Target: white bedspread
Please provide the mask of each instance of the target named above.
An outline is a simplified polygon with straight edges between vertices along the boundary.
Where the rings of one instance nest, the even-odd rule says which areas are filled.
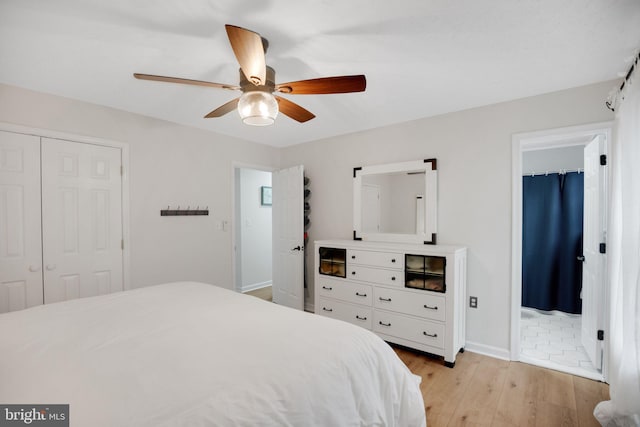
[[[370,332],[347,323],[293,310],[214,286],[190,282],[179,282],[48,305],[0,315],[0,403],[41,404],[70,404],[70,426],[425,426],[425,413],[418,377],[412,375],[387,344]]]

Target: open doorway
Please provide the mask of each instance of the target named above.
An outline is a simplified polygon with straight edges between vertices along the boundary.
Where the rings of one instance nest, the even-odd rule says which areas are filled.
[[[235,262],[234,269],[235,291],[252,295],[272,302],[272,202],[271,198],[272,182],[272,172],[254,167],[234,166],[234,212],[233,231]]]
[[[604,271],[606,254],[589,252],[594,239],[604,243],[606,221],[604,220],[606,183],[599,153],[605,154],[610,132],[610,124],[576,127],[513,136],[513,225],[511,359],[598,380],[606,378],[605,334],[608,312],[606,285]],[[584,153],[593,151],[595,145],[597,165]]]

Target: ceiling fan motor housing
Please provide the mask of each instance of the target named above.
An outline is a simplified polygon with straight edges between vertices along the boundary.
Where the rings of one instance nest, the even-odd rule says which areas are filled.
[[[240,81],[240,87],[243,92],[258,91],[262,91],[270,93],[273,93],[275,89],[275,71],[271,66],[266,66],[266,81],[264,85],[256,85],[246,77],[242,69],[239,69]]]

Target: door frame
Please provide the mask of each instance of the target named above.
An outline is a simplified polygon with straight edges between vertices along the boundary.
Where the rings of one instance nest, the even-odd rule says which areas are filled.
[[[612,139],[613,121],[597,123],[552,129],[540,131],[516,134],[512,135],[512,236],[511,271],[511,311],[510,334],[510,359],[516,361],[520,360],[520,317],[522,294],[522,173],[522,152],[564,147],[575,145],[583,145],[591,140],[595,135],[600,134],[605,135],[605,143],[610,147]],[[603,292],[604,297],[603,312],[604,331],[609,331],[610,294],[608,280],[606,280],[606,271],[603,271]],[[608,333],[605,332],[602,373],[603,381],[607,382],[608,374],[608,350],[609,346]],[[610,174],[610,167],[605,173]],[[605,193],[609,195],[609,187]],[[609,178],[605,182],[610,183]]]
[[[121,195],[122,209],[122,238],[124,246],[123,251],[123,290],[127,290],[131,289],[130,276],[130,219],[129,184],[129,146],[127,143],[101,138],[94,137],[27,126],[13,124],[4,122],[0,122],[0,130],[9,132],[59,140],[117,148],[121,150],[121,158],[122,170],[121,181],[122,191]]]
[[[232,265],[232,272],[233,290],[241,293],[237,280],[238,279],[237,264],[238,260],[236,248],[238,236],[236,229],[238,222],[236,207],[237,198],[236,191],[237,182],[236,181],[236,169],[250,169],[273,173],[277,168],[270,166],[254,164],[236,161],[232,161],[231,176],[232,189],[231,193],[232,197],[231,202],[231,216],[232,220],[231,229],[231,243]]]

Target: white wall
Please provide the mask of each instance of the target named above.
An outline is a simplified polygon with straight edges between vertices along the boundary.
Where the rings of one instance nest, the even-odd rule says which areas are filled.
[[[108,139],[128,143],[130,148],[130,217],[131,281],[133,288],[175,280],[196,280],[233,288],[232,276],[231,217],[233,161],[270,166],[276,166],[279,153],[277,149],[118,110],[0,84],[0,121],[28,126]],[[161,217],[159,211],[168,205],[186,207],[209,206],[211,216],[185,217]],[[222,221],[228,221],[227,232],[216,227]]]
[[[558,172],[562,170],[574,171],[578,169],[584,169],[584,144],[575,146],[538,150],[523,152],[522,161],[522,167],[523,175],[528,175],[533,173]]]
[[[261,206],[261,186],[271,187],[272,177],[271,172],[249,169],[240,169],[239,175],[240,183],[240,244],[242,249],[240,258],[241,266],[241,289],[245,291],[270,284],[272,280],[272,206]]]
[[[283,165],[303,164],[312,184],[314,220],[309,230],[310,241],[333,238],[352,239],[352,179],[354,167],[427,158],[438,158],[438,242],[442,244],[460,244],[468,247],[468,295],[478,296],[478,309],[467,308],[467,340],[508,355],[510,326],[511,216],[511,134],[611,120],[614,116],[603,104],[616,82],[610,81],[597,84],[440,116],[304,144],[283,149]],[[313,296],[313,275],[309,276],[310,295]]]

